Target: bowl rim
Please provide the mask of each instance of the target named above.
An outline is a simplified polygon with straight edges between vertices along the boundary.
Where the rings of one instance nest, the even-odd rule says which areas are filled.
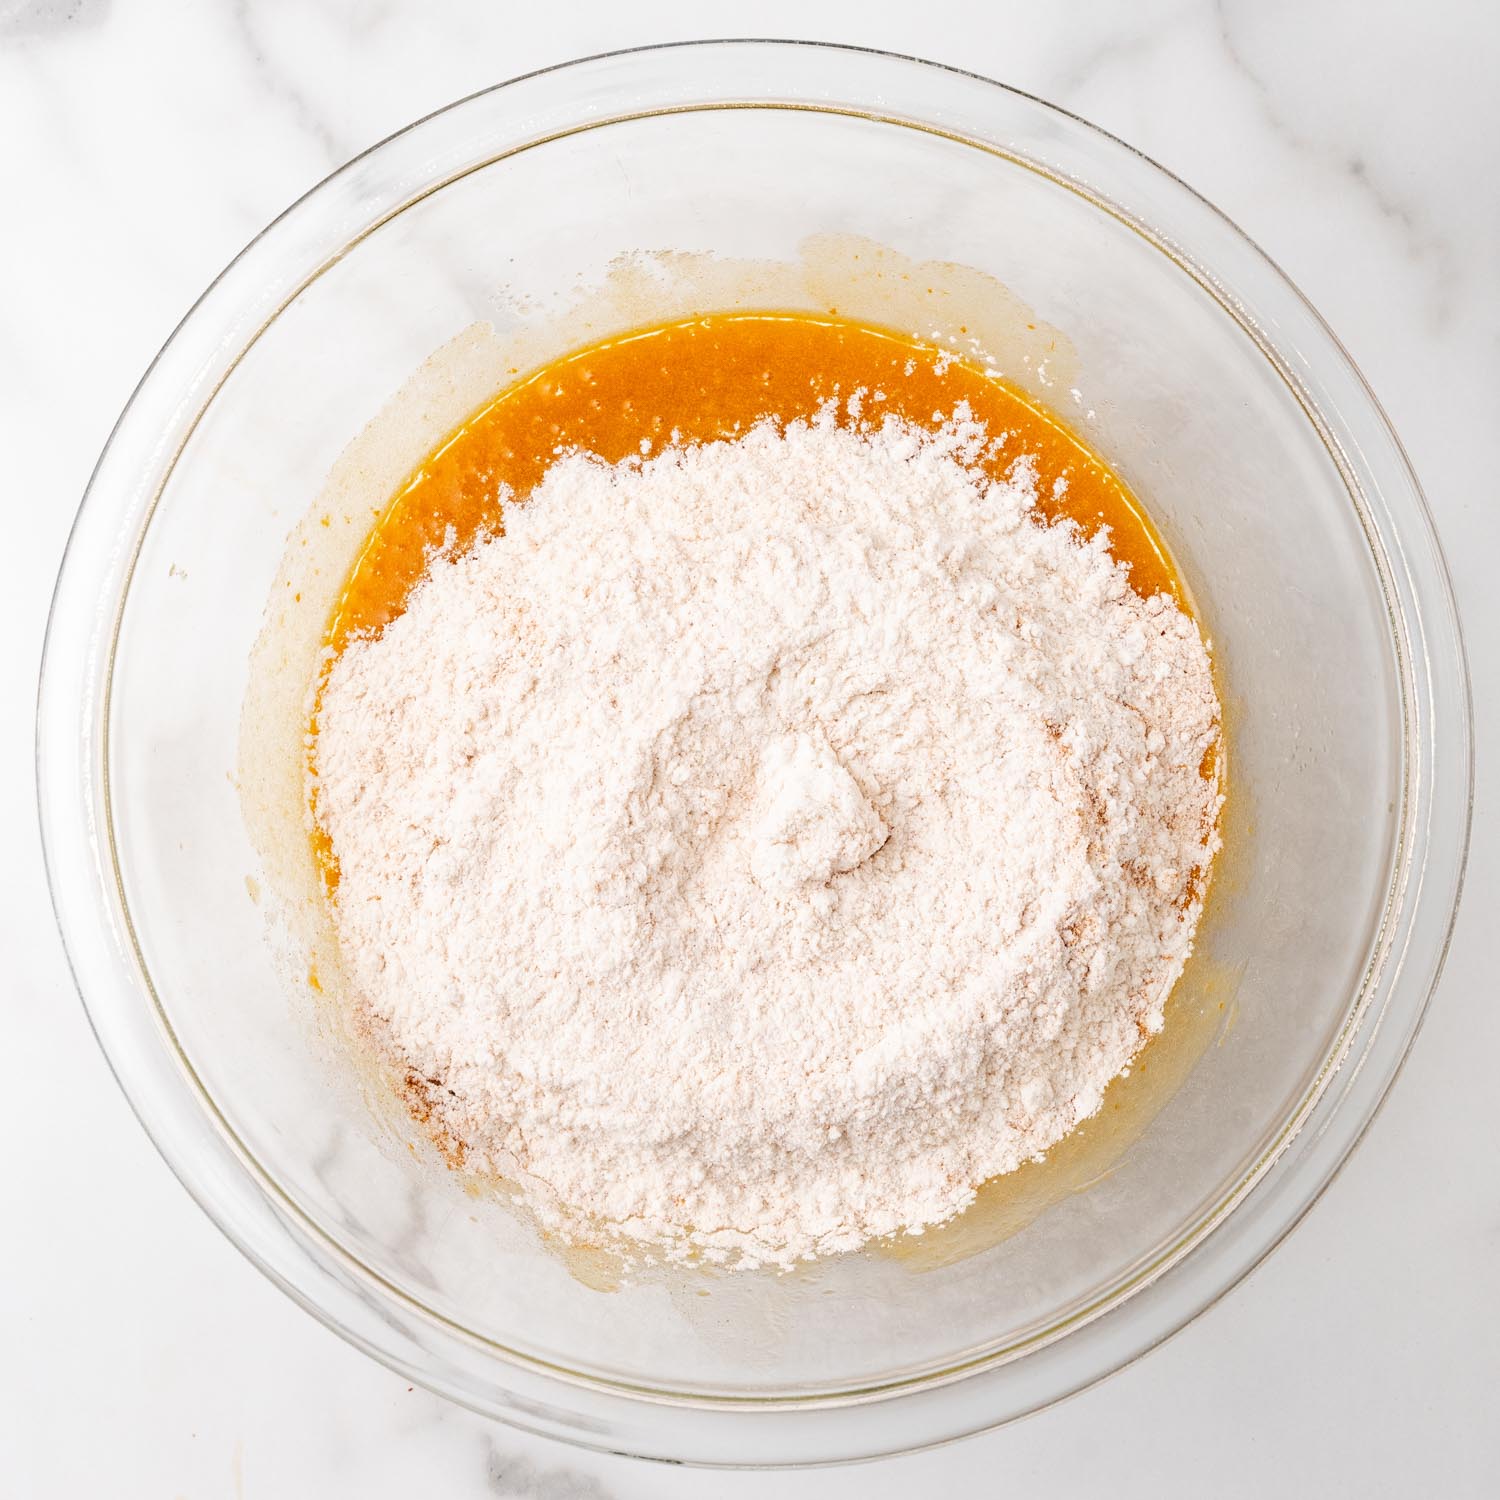
[[[1424,497],[1388,420],[1347,352],[1283,272],[1219,211],[1160,165],[1076,115],[981,75],[892,53],[826,43],[733,39],[633,48],[560,63],[477,91],[404,127],[331,173],[252,239],[191,307],[141,378],[102,451],[71,529],[49,615],[36,719],[38,797],[49,892],[88,1019],[130,1104],[174,1173],[232,1242],[326,1325],[398,1370],[482,1411],[577,1443],[692,1461],[758,1462],[780,1443],[785,1463],[823,1462],[925,1446],[1021,1415],[1091,1384],[1163,1341],[1234,1286],[1301,1220],[1369,1127],[1414,1040],[1448,948],[1461,890],[1472,804],[1472,734],[1467,666],[1452,591]],[[1134,229],[1202,286],[1254,341],[1297,398],[1345,476],[1391,607],[1406,732],[1401,819],[1387,918],[1360,995],[1315,1084],[1263,1158],[1178,1243],[1079,1316],[1034,1341],[951,1368],[865,1389],[807,1397],[693,1396],[598,1379],[483,1341],[485,1356],[507,1360],[508,1391],[476,1378],[454,1345],[477,1337],[368,1269],[297,1205],[236,1137],[177,1046],[138,949],[114,856],[108,777],[109,696],[116,634],[137,553],[176,459],[237,361],[294,297],[355,245],[416,202],[496,160],[566,136],[653,114],[772,106],[853,115],[949,137],[1050,177]],[[938,118],[893,113],[888,103],[912,79],[964,80],[1026,109],[1146,178],[1206,234],[1216,227],[1236,273],[1230,278],[1082,177]],[[532,132],[430,181],[357,181],[429,126],[530,84],[558,92],[543,103],[572,126]],[[1094,1360],[1062,1360],[1046,1388],[1008,1407],[991,1399],[944,1416],[930,1398],[1078,1341],[1063,1335],[1115,1321]],[[625,75],[663,63],[681,99],[597,113],[569,87],[587,70]],[[285,256],[305,215],[348,188],[351,201],[322,238],[338,241],[333,256],[251,287],[266,251]],[[860,72],[855,93],[880,76],[882,108],[852,108],[787,89],[781,78],[807,58]],[[771,65],[766,98],[712,97],[701,81],[728,57]],[[1315,1113],[1320,1119],[1293,1193],[1284,1156]],[[1231,1215],[1244,1228],[1237,1256],[1205,1256]],[[805,1419],[861,1412],[872,1421],[836,1423],[841,1432],[808,1436]],[[1274,339],[1244,292],[1282,299]],[[773,1414],[803,1426],[767,1442],[763,1423]],[[679,1422],[713,1416],[686,1448]],[[232,1194],[206,1163],[237,1168]],[[896,1426],[889,1416],[895,1402],[923,1408]],[[1330,1088],[1358,1039],[1363,1046],[1337,1090]],[[136,1013],[144,989],[158,1016]],[[158,429],[177,435],[170,455]],[[1290,346],[1284,319],[1300,322]]]

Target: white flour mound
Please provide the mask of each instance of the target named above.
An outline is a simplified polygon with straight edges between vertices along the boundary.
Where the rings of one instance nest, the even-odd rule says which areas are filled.
[[[959,419],[934,437],[894,421],[863,435],[822,419],[612,466],[581,455],[559,458],[527,503],[505,507],[505,534],[433,564],[398,620],[346,648],[327,680],[317,750],[316,808],[340,863],[334,921],[357,1000],[397,1064],[429,1082],[434,1129],[464,1144],[468,1164],[519,1180],[542,1223],[564,1234],[612,1232],[668,1255],[777,1267],[950,1218],[983,1182],[1042,1153],[1099,1106],[1104,1088],[1157,1028],[1200,916],[1196,890],[1216,845],[1217,790],[1199,772],[1220,725],[1207,651],[1193,622],[1166,596],[1141,600],[1103,544],[1034,517],[1034,481],[1022,465],[1001,485],[972,469],[985,434]]]

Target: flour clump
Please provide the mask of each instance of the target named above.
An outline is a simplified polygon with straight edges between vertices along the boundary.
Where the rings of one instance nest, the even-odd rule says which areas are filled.
[[[950,1219],[989,1178],[1043,1153],[1098,1107],[1105,1087],[1162,1023],[1163,1003],[1189,952],[1216,835],[1219,788],[1202,770],[1220,735],[1209,656],[1196,626],[1169,595],[1140,598],[1101,537],[1042,522],[1026,465],[997,482],[977,467],[988,436],[962,412],[934,433],[899,422],[854,427],[822,416],[612,465],[579,453],[560,456],[525,503],[504,505],[504,533],[434,561],[398,619],[347,646],[330,668],[320,706],[313,798],[340,872],[332,911],[353,999],[396,1069],[422,1082],[430,1127],[473,1167],[518,1181],[548,1228],[741,1266],[782,1265]]]

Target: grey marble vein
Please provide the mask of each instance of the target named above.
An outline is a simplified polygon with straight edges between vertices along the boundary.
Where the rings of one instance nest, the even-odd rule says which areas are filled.
[[[107,18],[111,0],[0,0],[0,37],[48,37],[70,27],[97,25]]]
[[[287,70],[273,62],[261,33],[258,9],[252,0],[233,0],[231,12],[235,31],[268,96],[281,103],[307,139],[315,143],[329,171],[340,165],[354,152],[342,142],[332,124],[313,103],[309,95],[295,83]]]
[[[486,1479],[489,1491],[498,1500],[610,1500],[611,1493],[595,1478],[566,1467],[545,1467],[513,1452],[506,1451],[492,1440],[488,1445]]]
[[[1299,124],[1293,112],[1281,103],[1272,81],[1253,63],[1240,37],[1242,0],[1215,0],[1216,34],[1226,60],[1251,91],[1258,112],[1273,132],[1296,154],[1353,186],[1376,214],[1398,234],[1410,258],[1433,264],[1435,285],[1445,286],[1458,268],[1451,244],[1426,218],[1415,202],[1404,199],[1358,143],[1312,134]],[[1446,322],[1454,311],[1454,299],[1442,294],[1435,307],[1439,323]]]
[[[1197,7],[1191,4],[1163,10],[1157,6],[1138,5],[1120,9],[1117,14],[1124,22],[1106,31],[1095,25],[1077,38],[1076,46],[1067,49],[1065,62],[1055,74],[1049,90],[1051,97],[1059,101],[1075,101],[1103,70],[1138,64],[1161,47],[1170,38],[1173,29],[1197,15]]]

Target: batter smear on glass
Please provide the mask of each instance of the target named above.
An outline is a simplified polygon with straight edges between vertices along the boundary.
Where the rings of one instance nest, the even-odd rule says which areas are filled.
[[[531,1211],[553,1232],[669,1257],[777,1267],[951,1219],[984,1181],[1039,1156],[1098,1108],[1105,1088],[1161,1025],[1165,1000],[1190,951],[1218,833],[1220,716],[1206,646],[1154,533],[1122,483],[1056,419],[976,365],[881,329],[800,315],[728,314],[644,331],[558,360],[499,397],[433,454],[377,524],[335,612],[310,735],[310,804],[352,1003],[434,1138],[465,1166],[520,1183]]]

